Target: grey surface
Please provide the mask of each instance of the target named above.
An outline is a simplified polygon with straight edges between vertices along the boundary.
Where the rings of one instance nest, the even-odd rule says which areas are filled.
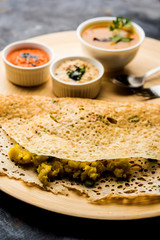
[[[130,18],[143,27],[148,37],[160,39],[160,1],[156,0],[115,0],[111,1],[99,0],[52,0],[0,0],[0,50],[9,43],[15,41],[24,39],[43,34],[67,30],[75,30],[80,23],[85,20],[90,18],[109,15],[114,16],[125,16]],[[152,237],[158,236],[160,217],[140,220],[128,221],[106,221],[83,219],[71,217],[49,212],[32,206],[13,198],[0,191],[0,240],[27,240],[74,239],[107,239],[111,235],[114,239],[121,236],[123,238],[127,236],[134,238],[142,233],[143,239],[147,234],[152,233]]]
[[[159,236],[159,228],[160,218],[153,218],[134,220],[128,220],[118,221],[85,219],[67,216],[46,211],[42,209],[37,208],[12,198],[4,193],[0,195],[1,199],[0,218],[0,240],[50,240],[54,239],[61,240],[72,240],[81,239],[90,240],[88,239],[107,240],[110,236],[114,239],[118,238],[123,239],[130,238],[132,235],[132,239],[136,239],[142,234],[144,240],[148,234],[152,234],[152,238]]]
[[[75,30],[80,23],[85,20],[90,18],[109,15],[112,16],[124,16],[130,18],[144,28],[146,35],[153,38],[160,39],[160,2],[157,0],[115,0],[111,1],[103,0],[43,0],[0,0],[0,48],[2,49],[5,45],[14,41],[20,40],[43,34],[55,32],[60,31],[71,30]]]

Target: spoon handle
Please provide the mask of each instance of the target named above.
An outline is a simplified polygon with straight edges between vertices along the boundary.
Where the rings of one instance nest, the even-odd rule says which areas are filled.
[[[160,66],[158,67],[157,67],[149,71],[143,76],[143,80],[148,81],[146,80],[145,79],[154,74],[160,71]]]

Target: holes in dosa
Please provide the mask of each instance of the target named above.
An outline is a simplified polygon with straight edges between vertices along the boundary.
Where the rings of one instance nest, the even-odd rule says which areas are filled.
[[[160,163],[156,161],[150,161],[143,159],[131,159],[130,164],[134,165],[130,178],[126,180],[118,180],[111,176],[108,176],[99,180],[96,185],[93,189],[83,189],[87,194],[88,196],[93,197],[99,199],[112,194],[116,196],[119,195],[127,197],[128,196],[136,196],[139,194],[144,194],[148,193],[153,194],[160,194],[159,190],[160,186]],[[5,148],[1,151],[1,155],[8,161],[8,148],[12,145],[7,138],[5,140],[4,134],[2,139],[1,137],[0,145]],[[27,170],[26,172],[26,176],[22,169],[17,166],[13,166],[16,168],[12,172],[12,177],[16,176],[25,180],[27,177]],[[73,184],[67,185],[74,189],[82,188],[81,184],[73,182]],[[4,173],[6,172],[7,168],[4,160],[1,160],[1,163]],[[59,186],[59,181],[55,181],[56,186]],[[66,180],[62,180],[61,183],[66,184]],[[2,137],[2,130],[0,130],[0,134]],[[54,191],[54,187],[52,186],[52,190]],[[3,146],[4,141],[5,145]]]

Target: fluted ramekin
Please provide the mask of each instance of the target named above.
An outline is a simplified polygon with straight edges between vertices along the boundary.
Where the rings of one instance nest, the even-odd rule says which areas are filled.
[[[7,79],[11,82],[17,85],[26,87],[30,87],[39,85],[44,83],[48,80],[50,76],[49,71],[49,67],[54,58],[54,54],[51,48],[50,48],[46,45],[38,42],[30,41],[20,41],[10,44],[3,49],[2,54],[2,58],[5,65]],[[23,67],[15,65],[9,62],[6,58],[8,54],[16,50],[25,49],[25,48],[38,49],[45,51],[48,55],[50,59],[46,64],[36,67]]]
[[[58,97],[72,97],[91,98],[95,98],[98,94],[100,90],[101,86],[101,80],[104,73],[104,69],[102,64],[98,61],[92,58],[85,57],[79,56],[69,56],[60,59],[52,63],[50,67],[50,72],[52,79],[52,85],[53,93]],[[74,60],[76,59],[80,59],[80,60],[88,62],[92,64],[99,70],[99,74],[98,77],[93,80],[83,83],[77,83],[65,82],[59,79],[54,73],[59,64],[67,60]]]

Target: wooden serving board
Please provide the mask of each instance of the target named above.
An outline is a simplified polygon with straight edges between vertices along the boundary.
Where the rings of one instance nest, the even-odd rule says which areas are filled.
[[[35,187],[30,187],[20,181],[19,181],[5,177],[0,177],[0,189],[8,194],[21,200],[39,207],[52,211],[69,215],[89,218],[102,219],[134,219],[158,216],[160,215],[160,203],[156,204],[142,205],[125,205],[112,203],[104,205],[100,205],[90,204],[86,198],[71,192],[70,196],[55,195],[49,192],[47,192]],[[55,54],[55,59],[58,58],[70,55],[86,55],[82,52],[80,44],[76,36],[75,31],[70,31],[68,32],[63,32],[50,34],[37,37],[30,39],[36,41],[44,43],[51,47]],[[127,72],[137,75],[142,75],[147,71],[155,67],[159,66],[160,52],[160,42],[157,40],[146,38],[136,57],[126,68]],[[4,65],[1,58],[0,61],[0,94],[34,95],[49,96],[54,97],[52,90],[52,84],[51,79],[46,83],[38,87],[30,88],[24,88],[16,86],[6,80]],[[142,98],[134,95],[129,91],[113,85],[109,80],[109,76],[105,73],[102,84],[102,88],[98,97],[98,99],[103,99],[109,101],[139,101],[143,100]],[[148,86],[160,84],[160,74],[156,73],[152,79],[145,85]],[[150,101],[160,101],[159,99]]]
[[[80,43],[77,38],[75,31],[55,33],[41,36],[30,39],[29,40],[37,41],[46,44],[52,48],[55,54],[55,60],[58,58],[71,55],[82,55],[80,56],[87,55],[82,52]],[[126,71],[133,74],[138,75],[142,75],[149,70],[160,65],[160,41],[148,38],[146,38],[134,60],[126,67]],[[38,87],[30,88],[18,87],[7,81],[5,73],[4,65],[1,58],[0,60],[0,93],[7,94],[13,93],[23,95],[42,95],[54,97],[52,90],[52,84],[51,79],[46,83]],[[124,89],[116,86],[112,84],[109,80],[109,76],[106,74],[104,74],[102,86],[98,99],[104,99],[110,101],[133,101],[142,100],[136,96],[131,94],[130,91]],[[160,84],[160,74],[155,74],[151,82],[147,83],[146,86],[154,85],[156,84]]]

